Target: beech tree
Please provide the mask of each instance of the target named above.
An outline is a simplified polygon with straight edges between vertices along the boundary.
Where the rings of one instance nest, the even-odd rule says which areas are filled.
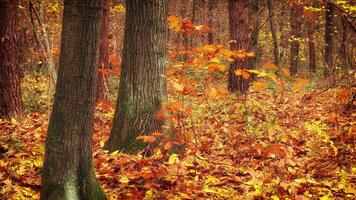
[[[17,62],[16,32],[18,21],[17,16],[17,12],[18,0],[0,0],[0,67],[0,118],[8,118],[20,116],[22,112],[21,87],[20,89],[21,77],[21,70]]]
[[[167,0],[153,0],[149,1],[131,0],[126,0],[126,16],[124,41],[123,60],[119,91],[113,125],[109,138],[105,147],[111,151],[120,150],[127,152],[134,152],[144,147],[144,144],[135,138],[139,135],[151,134],[152,132],[161,131],[162,121],[156,117],[158,111],[161,109],[162,101],[166,97],[165,91],[166,83],[164,75],[167,62],[167,52],[166,48],[167,44]]]
[[[256,19],[255,15],[257,14],[252,12],[256,6],[256,2],[251,0],[229,0],[229,13],[230,35],[230,39],[235,41],[231,43],[231,50],[244,50],[249,51],[253,45],[252,38],[257,19]],[[248,64],[251,63],[248,59],[241,59],[234,62],[230,65],[228,77],[228,90],[232,92],[245,93],[248,91],[249,85],[250,80],[242,78],[242,76],[236,76],[235,71],[238,69],[247,69],[253,67]]]
[[[83,199],[90,200],[105,199],[103,192],[100,188],[97,180],[95,176],[92,164],[92,137],[93,115],[95,103],[96,77],[96,73],[98,57],[100,26],[100,20],[102,8],[101,0],[64,0],[64,8],[61,49],[58,78],[53,108],[50,119],[46,141],[45,149],[45,157],[42,175],[42,180],[41,199],[46,200]]]

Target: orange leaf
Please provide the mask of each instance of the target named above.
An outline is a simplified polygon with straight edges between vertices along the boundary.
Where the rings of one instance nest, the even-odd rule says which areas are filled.
[[[294,91],[298,91],[310,81],[307,79],[298,79],[295,84],[294,84],[292,88]]]
[[[99,67],[97,71],[103,75],[105,76],[109,74],[109,70],[107,68],[101,67],[100,68]]]
[[[171,149],[173,145],[171,141],[169,141],[165,143],[163,148],[166,150],[167,150]]]
[[[242,72],[242,76],[244,79],[248,79],[252,76],[251,75],[248,71],[243,70]]]
[[[267,63],[263,63],[263,68],[267,69],[271,69],[278,70],[278,67],[274,64],[270,62],[265,62]]]
[[[154,143],[155,142],[157,138],[155,136],[149,135],[143,135],[139,136],[135,139],[142,140],[147,143]]]

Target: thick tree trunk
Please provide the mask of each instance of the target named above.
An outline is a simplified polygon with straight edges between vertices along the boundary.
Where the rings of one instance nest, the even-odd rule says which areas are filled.
[[[315,36],[314,38],[315,30],[315,25],[314,21],[311,20],[313,19],[309,19],[307,22],[307,30],[308,38],[309,62],[309,72],[315,73],[316,71],[316,53]]]
[[[108,64],[109,64],[108,60],[109,54],[109,20],[110,4],[110,0],[102,0],[103,5],[103,9],[101,21],[100,45],[98,67],[108,69]],[[97,100],[106,100],[107,98],[108,89],[107,84],[107,77],[104,73],[98,72],[97,91]]]
[[[48,129],[48,134],[46,140],[46,148],[42,179],[41,199],[46,200],[64,200],[81,199],[92,200],[105,199],[105,195],[101,189],[95,176],[92,164],[92,137],[93,115],[95,103],[96,81],[97,76],[96,74],[98,57],[100,28],[101,8],[102,5],[100,0],[64,0],[64,7],[61,50],[59,65],[59,73],[54,103]]]
[[[122,71],[120,83],[119,92],[113,126],[108,140],[106,146],[110,151],[123,150],[128,153],[132,153],[145,147],[144,143],[135,139],[139,135],[144,135],[161,130],[162,121],[156,117],[157,112],[161,109],[161,104],[166,95],[166,81],[164,77],[167,60],[166,54],[167,36],[167,0],[153,0],[149,1],[131,0],[127,0],[126,5],[126,17],[123,60]]]
[[[290,73],[292,76],[297,74],[299,69],[299,55],[300,47],[301,29],[301,22],[302,8],[298,5],[295,4],[291,6],[290,20],[291,32],[291,41],[290,45],[291,49],[290,60]]]
[[[333,43],[334,25],[334,6],[332,3],[328,3],[326,4],[325,21],[325,67],[324,72],[326,76],[330,74],[330,71],[332,71],[334,67],[333,66],[333,47],[334,47]]]
[[[229,12],[230,34],[230,39],[237,41],[231,43],[231,50],[244,50],[249,51],[251,47],[251,39],[256,19],[255,17],[256,13],[252,13],[253,7],[255,2],[251,0],[229,0]],[[250,80],[248,79],[243,79],[242,76],[236,76],[235,71],[238,69],[247,69],[253,67],[249,65],[249,59],[240,59],[242,60],[237,60],[231,64],[229,69],[228,84],[228,90],[232,92],[245,93],[248,91]]]
[[[17,62],[16,34],[16,30],[18,21],[17,16],[17,10],[18,0],[0,0],[0,67],[0,118],[7,118],[16,117],[22,114],[22,104],[20,83],[21,83],[22,72]]]
[[[274,61],[277,66],[281,65],[280,64],[279,54],[279,50],[278,39],[274,22],[275,19],[274,15],[274,11],[272,3],[272,0],[267,0],[267,3],[269,15],[270,28],[272,35],[274,51]]]

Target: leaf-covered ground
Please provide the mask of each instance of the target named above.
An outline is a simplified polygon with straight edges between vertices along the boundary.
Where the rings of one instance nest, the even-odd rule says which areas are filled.
[[[218,75],[206,75],[202,73],[173,71],[169,79],[169,100],[166,104],[166,110],[162,112],[167,121],[165,132],[141,139],[151,143],[157,136],[168,135],[161,142],[161,150],[145,151],[135,155],[128,155],[118,152],[108,153],[102,148],[109,134],[115,106],[108,102],[102,102],[97,106],[94,130],[94,164],[98,178],[109,199],[289,199],[356,199],[356,170],[355,147],[356,127],[354,110],[346,106],[353,89],[333,88],[324,90],[311,87],[305,87],[296,91],[272,88],[250,93],[244,96],[227,93],[225,87],[226,80]],[[26,107],[26,115],[20,120],[0,121],[0,199],[39,199],[40,175],[44,152],[44,143],[51,104],[50,99],[52,93],[46,77],[40,74],[26,76],[23,84],[24,100]]]

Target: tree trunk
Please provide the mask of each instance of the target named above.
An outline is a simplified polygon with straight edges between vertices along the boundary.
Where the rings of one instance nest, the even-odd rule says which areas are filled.
[[[280,0],[281,5],[280,10],[279,23],[280,41],[280,56],[279,54],[280,65],[284,65],[284,64],[286,61],[287,54],[289,43],[288,38],[289,40],[288,31],[286,31],[287,27],[287,23],[288,23],[286,19],[288,18],[287,13],[288,15],[288,7],[285,2],[281,1]]]
[[[17,62],[16,34],[18,21],[17,16],[17,10],[18,0],[1,0],[0,3],[0,70],[0,118],[8,118],[16,117],[22,114],[22,104],[20,83],[21,83],[22,72]]]
[[[131,0],[127,0],[126,7],[126,17],[123,60],[122,71],[120,83],[119,92],[113,126],[106,147],[109,151],[122,150],[129,153],[133,153],[144,148],[145,144],[135,139],[139,135],[146,135],[156,131],[160,131],[163,122],[155,116],[161,108],[162,102],[165,98],[166,94],[166,81],[164,77],[167,61],[166,50],[167,40],[167,0],[153,0],[149,1]]]
[[[252,13],[253,7],[255,2],[252,0],[229,0],[229,13],[230,35],[230,39],[236,41],[231,43],[231,50],[244,50],[249,51],[251,47],[251,39],[253,31],[253,28],[255,24],[256,18],[254,17],[256,13]],[[228,90],[232,92],[245,93],[248,91],[250,80],[248,79],[243,79],[242,76],[236,76],[234,72],[238,69],[247,69],[253,67],[249,65],[249,59],[241,59],[237,60],[231,64],[229,69],[228,86]]]
[[[108,64],[109,64],[108,60],[109,54],[109,18],[110,4],[110,0],[102,0],[103,5],[103,9],[101,21],[100,43],[99,58],[98,67],[100,68],[109,69]],[[108,90],[107,83],[106,81],[107,77],[104,73],[98,72],[97,91],[97,100],[107,100],[107,96]]]
[[[311,19],[307,19],[307,30],[308,38],[309,62],[309,72],[314,73],[316,72],[316,55],[315,38],[314,36],[315,32],[315,22]]]
[[[290,65],[290,73],[292,76],[297,74],[299,69],[299,55],[300,47],[301,31],[301,21],[302,9],[299,5],[293,4],[291,7],[290,21],[291,31],[291,40],[290,47],[291,45]]]
[[[214,28],[213,20],[214,18],[214,10],[215,0],[208,0],[208,25],[212,28]],[[213,31],[208,33],[208,44],[213,44],[214,42],[214,33]]]
[[[267,3],[269,15],[270,29],[272,34],[274,50],[274,61],[276,65],[280,67],[279,50],[278,40],[275,26],[274,21],[274,11],[272,3],[272,0],[267,0]]]
[[[48,129],[48,134],[46,140],[46,148],[42,179],[41,199],[46,200],[58,200],[81,199],[92,200],[105,199],[105,195],[101,189],[95,176],[92,164],[92,137],[93,115],[95,103],[96,81],[97,75],[96,75],[99,45],[100,23],[102,5],[100,0],[64,0],[63,26],[62,31],[61,52],[59,64],[59,73],[54,103]]]
[[[341,32],[342,32],[340,48],[342,60],[342,69],[347,70],[348,70],[349,67],[348,62],[347,49],[346,45],[347,41],[348,27],[347,22],[345,16],[341,16]]]
[[[258,1],[254,1],[252,7],[252,13],[255,13],[255,21],[252,34],[251,37],[250,51],[254,52],[255,54],[255,56],[249,58],[249,67],[252,68],[256,68],[258,65],[260,61],[260,54],[258,46],[259,40],[258,42],[260,27],[260,2]],[[253,74],[252,74],[252,78],[255,79],[257,75]]]
[[[332,3],[328,3],[326,4],[325,21],[325,65],[324,72],[326,76],[329,75],[333,68],[333,44],[334,24],[334,7]]]

